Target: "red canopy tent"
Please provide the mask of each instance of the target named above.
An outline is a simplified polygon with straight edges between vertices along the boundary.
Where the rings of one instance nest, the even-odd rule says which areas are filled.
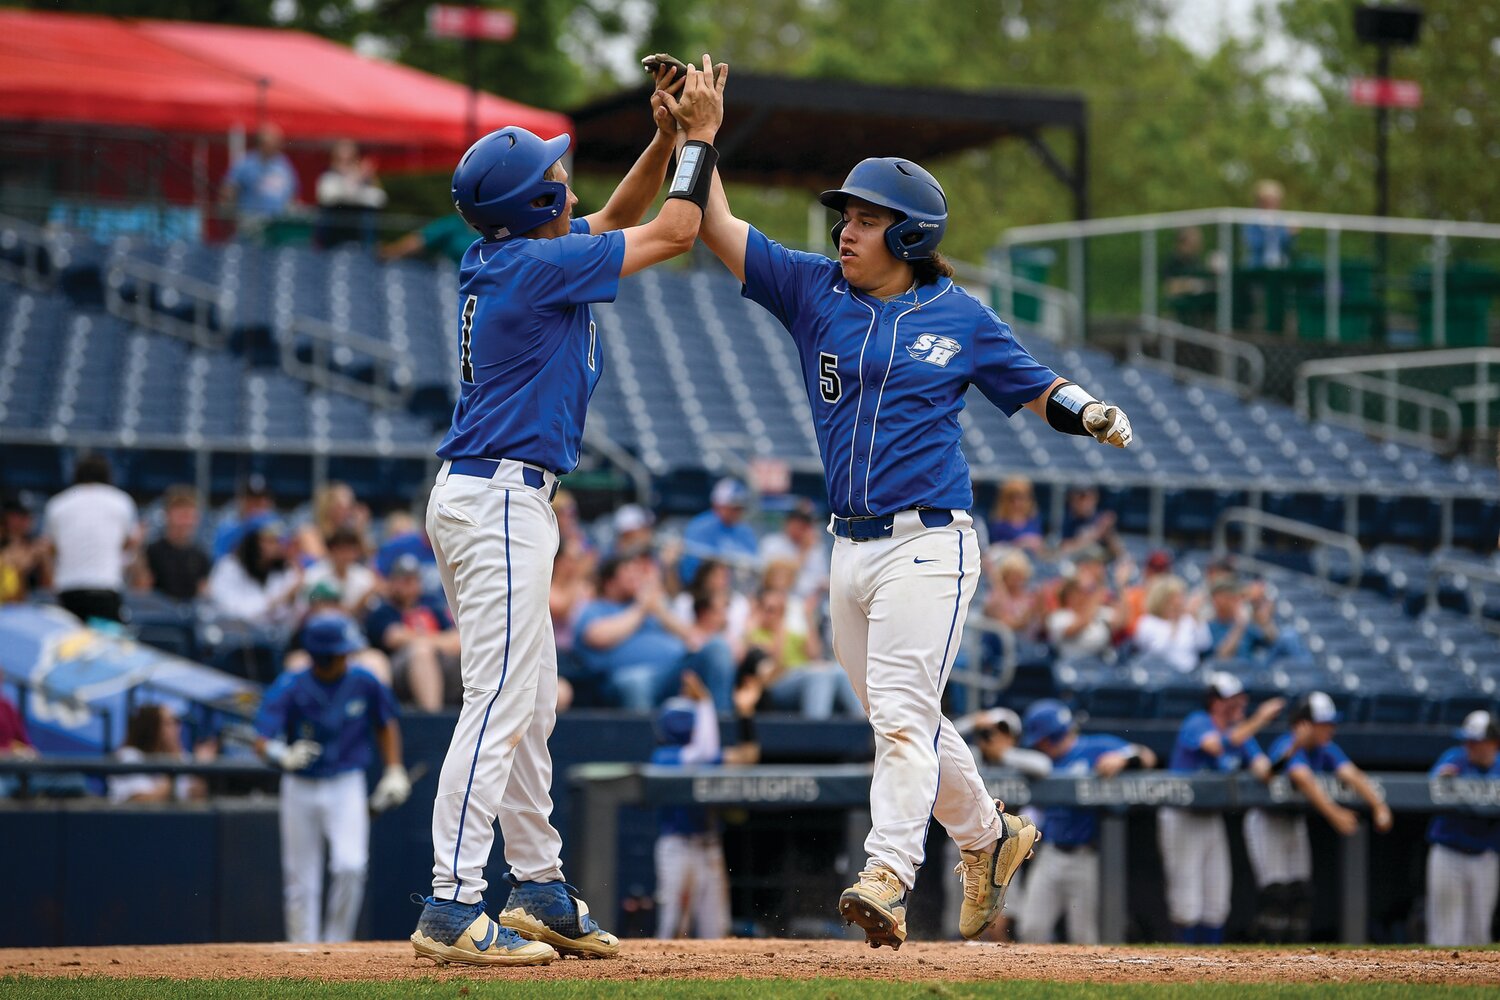
[[[295,148],[346,138],[375,149],[381,170],[440,169],[453,165],[467,144],[468,90],[459,84],[407,67],[361,56],[348,48],[303,32],[196,23],[0,10],[0,128],[36,126],[149,130],[177,138],[206,137],[215,141],[213,172],[223,168],[221,143],[234,130],[252,131],[263,122],[275,123]],[[564,114],[532,108],[491,94],[480,94],[476,111],[479,133],[518,123],[547,138],[573,129]]]

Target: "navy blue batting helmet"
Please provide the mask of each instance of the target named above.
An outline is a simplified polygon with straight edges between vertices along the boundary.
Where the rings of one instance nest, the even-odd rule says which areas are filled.
[[[674,697],[667,700],[659,710],[655,724],[657,738],[659,743],[670,746],[684,746],[691,741],[697,717],[696,703],[689,699],[681,697]]]
[[[566,208],[567,190],[563,183],[543,179],[545,172],[567,152],[571,141],[566,133],[545,141],[520,126],[509,126],[487,134],[472,145],[459,162],[452,179],[452,198],[461,217],[484,237],[494,239],[524,233],[561,216]],[[539,199],[547,199],[540,207],[532,204]]]
[[[1071,710],[1063,703],[1055,699],[1042,699],[1033,703],[1025,713],[1023,727],[1023,744],[1028,747],[1034,747],[1046,740],[1056,739],[1065,735],[1071,730],[1074,720]]]
[[[841,188],[823,192],[819,200],[827,207],[842,213],[848,200],[854,197],[891,210],[899,217],[885,232],[885,241],[893,256],[905,261],[929,259],[945,234],[947,215],[946,197],[940,184],[928,171],[912,161],[896,157],[866,158],[852,169]],[[841,220],[833,229],[833,239],[837,245],[844,224]]]
[[[356,625],[348,616],[337,612],[325,612],[310,616],[303,627],[303,645],[307,653],[314,658],[325,658],[353,653],[365,648],[365,643]]]

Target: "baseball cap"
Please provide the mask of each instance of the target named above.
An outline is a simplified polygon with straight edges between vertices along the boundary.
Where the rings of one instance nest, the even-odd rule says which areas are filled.
[[[630,503],[622,506],[613,515],[613,527],[617,535],[650,527],[654,524],[654,517],[651,512],[638,504]]]
[[[1292,717],[1292,722],[1307,721],[1320,724],[1341,722],[1343,717],[1330,696],[1323,691],[1314,691],[1307,694],[1298,704]]]
[[[1079,550],[1075,558],[1075,563],[1094,562],[1104,563],[1108,561],[1108,553],[1102,545],[1089,545]]]
[[[307,620],[303,630],[303,645],[307,652],[315,658],[353,653],[366,647],[358,629],[349,617],[341,613],[328,612],[314,615]]]
[[[1216,596],[1221,593],[1229,592],[1238,593],[1241,588],[1236,580],[1222,579],[1213,583],[1210,589],[1211,596]]]
[[[342,600],[342,591],[338,584],[331,580],[324,579],[318,581],[309,589],[307,597],[309,602],[337,602]]]
[[[1454,738],[1468,742],[1490,740],[1500,740],[1500,726],[1488,711],[1478,710],[1470,713],[1466,716],[1461,727],[1454,731]]]
[[[1010,735],[1019,737],[1023,731],[1023,725],[1020,716],[1014,711],[1008,708],[996,707],[980,713],[975,717],[974,726],[975,730],[994,729],[1002,730]]]
[[[798,497],[787,515],[788,519],[796,518],[808,521],[816,521],[818,517],[816,504],[811,499],[804,497]]]
[[[711,495],[711,504],[715,506],[722,506],[743,507],[748,503],[749,493],[745,485],[734,478],[726,477],[718,481],[713,488]]]
[[[1150,553],[1145,564],[1146,571],[1152,573],[1164,573],[1170,570],[1173,564],[1172,556],[1166,550],[1157,550]]]
[[[1244,693],[1244,687],[1241,681],[1233,674],[1223,671],[1217,671],[1210,674],[1208,685],[1208,693],[1213,697],[1224,699],[1234,698]]]
[[[251,497],[268,497],[272,494],[265,476],[259,473],[252,473],[245,478],[241,491],[243,495]]]
[[[1034,747],[1043,741],[1057,738],[1066,734],[1072,727],[1074,722],[1073,713],[1065,704],[1055,699],[1041,699],[1034,703],[1027,709],[1023,726],[1023,744],[1028,747]]]
[[[673,697],[663,703],[656,720],[656,731],[659,742],[669,745],[681,746],[686,744],[691,740],[696,720],[696,706],[694,702],[684,697]]]
[[[422,564],[415,554],[405,553],[396,558],[390,566],[389,577],[404,576],[420,576],[422,572]]]

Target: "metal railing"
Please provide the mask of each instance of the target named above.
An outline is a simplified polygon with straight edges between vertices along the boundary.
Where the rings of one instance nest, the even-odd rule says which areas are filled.
[[[1500,387],[1491,381],[1492,366],[1500,367],[1500,348],[1468,348],[1326,359],[1305,362],[1296,369],[1295,406],[1303,419],[1321,419],[1389,440],[1450,452],[1460,445],[1465,429],[1462,406],[1469,403],[1474,408],[1473,433],[1484,443],[1491,432],[1490,403],[1500,398]],[[1440,368],[1467,368],[1473,366],[1473,382],[1455,389],[1452,397],[1400,384],[1400,375],[1416,370]],[[1401,407],[1415,408],[1417,425],[1413,431],[1400,426]],[[1346,390],[1348,409],[1337,409],[1329,390],[1336,385]],[[1377,419],[1368,415],[1365,408],[1367,396],[1380,400],[1381,416]],[[1434,418],[1440,418],[1441,428],[1436,425]]]
[[[1238,559],[1253,566],[1280,568],[1257,558],[1254,553],[1260,549],[1262,531],[1269,531],[1302,539],[1319,546],[1343,551],[1349,555],[1349,575],[1345,586],[1350,589],[1357,588],[1363,575],[1364,549],[1355,537],[1247,507],[1233,507],[1222,512],[1215,525],[1213,537],[1213,552],[1220,557],[1230,553],[1228,536],[1230,524],[1241,524],[1247,529],[1241,535],[1242,552],[1236,553]],[[1315,561],[1316,576],[1331,584],[1331,568],[1327,560]]]
[[[368,401],[383,407],[400,407],[410,390],[412,374],[402,354],[385,341],[305,316],[293,315],[285,325],[278,327],[276,334],[282,370],[309,384]],[[369,364],[372,375],[368,381],[349,373],[348,369],[359,364]],[[310,348],[311,358],[305,361],[297,353],[303,344]]]
[[[1157,316],[1141,316],[1138,334],[1130,336],[1131,363],[1163,369],[1171,376],[1208,383],[1236,395],[1247,398],[1257,395],[1264,384],[1265,361],[1263,352],[1254,345]],[[1176,349],[1180,343],[1203,349],[1213,355],[1215,371],[1204,371],[1179,360]],[[1143,349],[1148,338],[1155,341],[1159,356],[1147,356]]]
[[[1049,339],[1061,344],[1075,343],[1082,338],[1084,331],[1084,315],[1080,299],[1074,292],[1016,275],[1007,268],[984,266],[952,260],[956,279],[970,286],[981,286],[989,291],[991,300],[1002,317],[1009,323],[1016,314],[1018,297],[1035,299],[1039,307],[1038,320],[1026,323],[1027,327],[1041,333]]]
[[[1482,584],[1490,584],[1500,588],[1500,569],[1473,561],[1437,556],[1430,561],[1428,569],[1428,586],[1425,605],[1429,609],[1436,608],[1442,579],[1450,579],[1465,596],[1469,612],[1473,620],[1493,632],[1500,633],[1500,621],[1485,617],[1486,595]]]
[[[1324,337],[1332,343],[1339,339],[1339,317],[1344,298],[1340,270],[1340,237],[1344,232],[1424,237],[1430,240],[1432,323],[1434,345],[1445,346],[1447,335],[1447,282],[1451,239],[1500,241],[1500,225],[1492,224],[1237,208],[1214,208],[1011,228],[1002,235],[999,246],[1000,269],[1010,270],[1012,249],[1050,242],[1066,243],[1067,288],[1082,303],[1086,281],[1086,239],[1098,237],[1137,234],[1141,237],[1141,313],[1156,316],[1161,276],[1158,261],[1158,236],[1164,231],[1192,227],[1210,227],[1216,231],[1218,248],[1228,258],[1214,276],[1217,294],[1215,325],[1217,332],[1227,335],[1233,332],[1234,266],[1234,226],[1268,226],[1324,231],[1323,254]]]
[[[218,349],[223,347],[227,339],[224,320],[229,309],[226,300],[218,287],[191,276],[179,273],[121,254],[113,254],[106,266],[103,283],[106,309],[113,315],[139,326],[186,340],[200,346]],[[188,319],[163,309],[179,301],[187,307]]]
[[[53,241],[46,231],[27,222],[7,216],[0,216],[0,278],[37,290],[49,290],[55,281]]]

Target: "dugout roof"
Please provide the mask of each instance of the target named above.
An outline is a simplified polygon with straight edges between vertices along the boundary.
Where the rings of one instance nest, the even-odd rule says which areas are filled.
[[[720,171],[726,179],[756,184],[821,189],[838,186],[855,163],[868,156],[901,155],[923,163],[1004,139],[1019,139],[1032,147],[1049,171],[1073,192],[1077,217],[1087,217],[1087,131],[1085,99],[1077,94],[1004,88],[977,90],[881,85],[734,72],[727,87],[724,125],[719,133]],[[623,174],[641,153],[651,84],[644,84],[583,106],[572,113],[578,134],[576,168]],[[1045,130],[1067,130],[1075,136],[1068,163],[1057,155],[1044,139]]]
[[[148,129],[173,134],[222,135],[237,127],[250,131],[263,121],[275,122],[292,142],[346,138],[382,148],[381,168],[450,168],[467,146],[467,89],[457,83],[394,63],[363,57],[346,47],[304,32],[197,23],[49,13],[0,9],[0,119],[23,122]],[[480,132],[518,123],[547,138],[572,129],[568,117],[481,93],[476,114]]]

